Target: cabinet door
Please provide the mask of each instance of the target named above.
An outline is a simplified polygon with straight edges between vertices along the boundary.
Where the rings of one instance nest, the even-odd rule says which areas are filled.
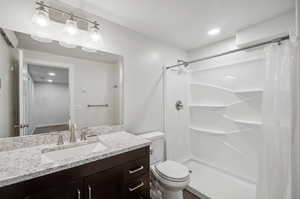
[[[24,199],[83,199],[82,187],[82,183],[78,182],[70,182],[63,185],[60,184],[60,185],[41,190],[39,191],[26,196]]]
[[[92,175],[87,177],[85,180],[85,187],[86,199],[122,199],[123,197],[123,185],[124,180],[123,175],[122,168],[116,167],[117,168],[112,168]]]

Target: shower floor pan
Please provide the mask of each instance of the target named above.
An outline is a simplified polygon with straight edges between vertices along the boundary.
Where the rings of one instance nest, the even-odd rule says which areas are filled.
[[[191,182],[187,189],[194,194],[202,199],[256,199],[256,188],[255,184],[253,184],[227,174],[212,167],[207,166],[195,160],[189,160],[183,163],[192,171],[191,176]]]

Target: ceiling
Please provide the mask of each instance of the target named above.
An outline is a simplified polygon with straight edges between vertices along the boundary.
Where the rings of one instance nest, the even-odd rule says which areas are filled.
[[[60,0],[60,1],[81,9],[109,20],[156,39],[187,50],[193,49],[203,45],[227,38],[234,35],[238,30],[276,16],[293,9],[294,0],[120,0]],[[220,35],[212,37],[207,35],[207,31],[216,27],[221,27],[222,31]]]
[[[88,60],[99,62],[104,62],[114,64],[121,60],[121,56],[105,52],[99,52],[101,51],[93,52],[88,52],[84,51],[78,47],[74,48],[67,48],[63,47],[56,41],[52,41],[52,43],[43,43],[32,39],[30,35],[18,32],[16,32],[16,35],[18,39],[18,48],[26,49],[36,51],[49,53],[58,55],[71,57]]]
[[[53,67],[49,66],[44,66],[29,64],[28,67],[28,71],[33,81],[36,82],[49,83],[48,80],[52,80],[51,84],[52,83],[68,84],[68,69],[64,68]],[[53,73],[56,75],[54,76],[50,76],[49,73]]]

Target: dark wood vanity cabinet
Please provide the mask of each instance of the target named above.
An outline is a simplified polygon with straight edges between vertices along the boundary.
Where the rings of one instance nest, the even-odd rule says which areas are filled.
[[[123,175],[122,177],[123,172],[122,167],[117,167],[115,168],[110,169],[95,174],[87,177],[85,180],[84,193],[85,191],[86,195],[84,198],[89,199],[98,199],[102,198],[111,199],[118,199],[123,198],[122,196],[123,182]]]
[[[145,147],[137,150],[132,151],[101,160],[93,162],[80,166],[54,173],[16,184],[0,188],[0,198],[3,199],[101,199],[150,199],[149,188],[149,147]]]
[[[82,184],[79,180],[79,182],[67,182],[62,186],[63,185],[57,186],[51,186],[48,188],[43,189],[36,191],[35,191],[32,193],[26,194],[26,196],[22,198],[27,199],[70,199],[81,198],[81,194],[80,190],[82,189]]]

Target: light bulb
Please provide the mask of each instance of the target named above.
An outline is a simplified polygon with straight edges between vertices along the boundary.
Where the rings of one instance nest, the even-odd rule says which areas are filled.
[[[73,35],[77,34],[78,30],[77,25],[77,21],[74,20],[72,16],[71,18],[67,20],[65,25],[64,29],[68,34]]]
[[[37,8],[36,12],[33,17],[32,20],[33,23],[41,27],[45,27],[49,25],[49,15],[47,11],[42,7],[38,8]]]
[[[51,76],[56,76],[56,73],[52,72],[49,72],[48,75]]]
[[[95,21],[95,24],[89,28],[90,36],[92,40],[92,41],[97,42],[101,40],[102,40],[102,36],[101,36],[99,28],[97,23]]]

